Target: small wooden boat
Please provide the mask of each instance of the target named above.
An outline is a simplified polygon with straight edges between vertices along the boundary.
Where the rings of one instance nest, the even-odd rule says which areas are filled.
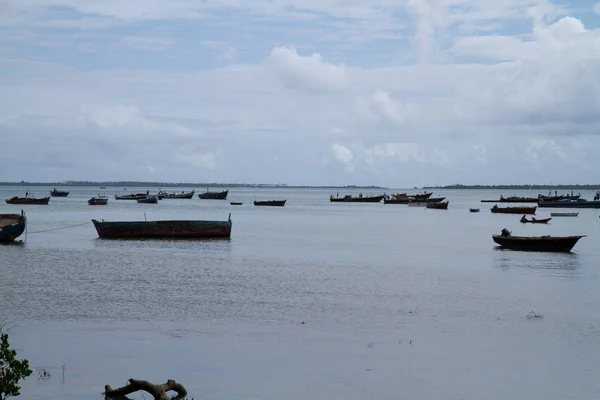
[[[26,225],[26,219],[25,215],[23,211],[21,211],[21,214],[0,214],[0,242],[5,243],[12,242],[17,238],[25,231]]]
[[[228,190],[223,191],[219,192],[210,192],[207,188],[207,191],[198,195],[199,198],[202,199],[224,200],[226,199],[228,194]]]
[[[515,250],[535,251],[568,252],[572,249],[579,239],[587,235],[573,236],[539,236],[535,237],[513,236],[505,227],[500,235],[492,235],[493,241],[502,247]]]
[[[423,199],[418,199],[414,197],[406,197],[402,198],[394,197],[389,198],[384,198],[384,204],[407,204],[412,201],[416,202],[431,203],[429,202],[435,203],[443,201],[446,197],[437,197],[435,198],[431,197]]]
[[[144,221],[125,221],[111,222],[99,221],[92,219],[94,225],[100,238],[105,239],[197,239],[220,238],[230,238],[232,228],[231,215],[230,213],[227,221],[180,220]]]
[[[53,197],[66,197],[69,195],[70,191],[61,191],[54,188],[51,192],[50,190],[50,195]]]
[[[256,206],[268,206],[283,207],[285,204],[287,200],[274,200],[256,201],[255,199],[254,204]]]
[[[13,196],[12,198],[8,199],[5,200],[7,204],[32,205],[46,205],[49,203],[50,197],[38,198]]]
[[[235,205],[239,206],[243,204],[243,202],[230,202],[230,205]]]
[[[194,189],[190,192],[174,193],[170,193],[163,191],[159,191],[157,197],[160,199],[192,199],[195,193]]]
[[[355,197],[350,195],[347,195],[343,197],[334,197],[332,194],[330,197],[330,202],[348,202],[371,203],[377,203],[384,199],[385,195],[375,196],[363,196],[361,192],[359,195]]]
[[[469,211],[473,213],[476,213],[480,211],[480,209],[478,208],[470,208]]]
[[[138,203],[149,204],[157,204],[159,200],[157,196],[146,196],[148,197],[136,199]]]
[[[552,218],[538,219],[537,219],[534,217],[531,218],[533,219],[527,219],[527,218],[524,214],[523,216],[520,220],[521,223],[530,223],[545,224],[549,222]]]
[[[579,213],[580,212],[552,212],[549,214],[553,217],[577,217]]]
[[[149,196],[149,192],[145,193],[141,193],[131,194],[119,195],[115,194],[115,199],[118,200],[134,200],[143,199]]]
[[[438,209],[447,210],[449,202],[447,201],[443,202],[427,202],[426,204],[426,208],[431,209]]]
[[[600,201],[596,200],[594,201],[590,201],[583,199],[578,199],[576,200],[571,200],[549,201],[542,201],[538,203],[538,206],[542,208],[596,208],[594,209],[600,208]]]
[[[108,198],[105,196],[97,196],[89,199],[88,202],[89,205],[106,205],[108,202]]]
[[[532,206],[510,207],[499,207],[495,204],[491,209],[492,214],[493,213],[516,214],[525,214],[530,215],[535,214],[537,207],[538,206]]]

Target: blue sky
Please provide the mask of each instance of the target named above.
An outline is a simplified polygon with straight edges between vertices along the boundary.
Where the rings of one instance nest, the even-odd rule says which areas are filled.
[[[0,161],[4,180],[134,179],[139,180],[253,182],[303,184],[376,184],[407,187],[451,183],[499,183],[596,182],[600,147],[600,80],[600,3],[593,1],[553,2],[542,0],[411,0],[400,1],[316,0],[199,1],[185,0],[47,0],[0,0],[0,134],[6,146]]]

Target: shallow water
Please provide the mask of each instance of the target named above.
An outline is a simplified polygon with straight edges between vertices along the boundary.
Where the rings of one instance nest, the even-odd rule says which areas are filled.
[[[600,282],[599,211],[581,209],[578,218],[554,218],[549,225],[519,224],[519,215],[493,215],[480,199],[499,197],[499,191],[435,191],[451,201],[448,212],[401,205],[329,203],[330,190],[302,189],[232,189],[227,201],[165,199],[155,206],[111,199],[108,206],[88,206],[85,201],[99,189],[79,186],[66,198],[52,198],[48,206],[0,206],[0,214],[25,209],[29,224],[25,245],[0,246],[0,316],[12,320],[11,342],[34,367],[46,368],[53,376],[45,381],[33,375],[23,383],[23,399],[68,399],[99,398],[105,384],[122,385],[130,376],[159,382],[171,378],[183,383],[194,398],[211,399],[596,399],[600,388],[600,323],[598,286]],[[108,241],[99,239],[89,219],[122,220],[180,218],[195,219],[226,219],[231,211],[233,226],[231,241]],[[516,252],[497,249],[490,237],[505,227],[517,234],[587,234],[569,254]],[[253,198],[289,200],[284,208],[252,207]],[[0,187],[1,199],[22,193],[20,188]],[[543,319],[525,319],[532,309]],[[548,216],[552,209],[541,209],[537,217]],[[244,201],[243,206],[230,206],[228,201]],[[481,213],[469,213],[469,207],[480,207]],[[523,191],[515,194],[535,196],[537,192]],[[41,191],[31,190],[33,196],[45,194]],[[118,189],[106,190],[111,197]]]

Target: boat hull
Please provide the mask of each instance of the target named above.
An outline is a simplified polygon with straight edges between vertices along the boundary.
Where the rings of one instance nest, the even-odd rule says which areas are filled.
[[[88,204],[91,205],[107,205],[108,201],[108,198],[91,198],[88,200]]]
[[[5,200],[7,204],[30,205],[46,205],[49,203],[50,197],[40,198],[32,198],[28,197],[20,198],[15,196],[14,198],[8,199]]]
[[[287,200],[267,200],[265,201],[254,201],[254,205],[257,206],[266,206],[281,207],[285,206],[285,204]]]
[[[515,214],[521,214],[532,215],[536,213],[537,206],[529,207],[499,207],[495,206],[490,209],[492,213]]]
[[[134,200],[143,199],[149,196],[145,193],[139,193],[137,194],[117,195],[115,195],[115,200]]]
[[[194,191],[186,193],[178,194],[171,193],[171,194],[164,192],[159,193],[158,196],[159,199],[192,199],[195,193],[195,191]]]
[[[218,192],[209,192],[209,191],[202,193],[198,194],[198,197],[201,199],[222,200],[226,200],[228,194],[228,190],[224,190],[226,191]]]
[[[549,222],[552,218],[546,218],[544,219],[532,219],[534,220],[522,219],[519,221],[522,223],[526,223],[541,224],[545,224]]]
[[[430,202],[426,203],[426,208],[431,209],[436,209],[447,210],[449,202],[447,201],[445,202]]]
[[[538,203],[538,206],[542,208],[592,208],[596,209],[600,208],[600,201],[562,201],[554,202],[545,201]]]
[[[570,252],[579,239],[586,236],[550,237],[552,236],[530,237],[492,235],[493,241],[502,247],[513,250],[534,251],[563,252]]]
[[[198,239],[221,238],[230,238],[231,234],[232,224],[231,220],[225,221],[180,220],[150,221],[137,221],[101,222],[94,219],[92,221],[100,238],[105,239]]]
[[[26,217],[22,214],[0,214],[0,243],[8,243],[12,242],[17,238],[25,231],[26,227]]]
[[[549,214],[553,217],[577,217],[579,213],[580,212],[552,212]]]
[[[368,203],[378,203],[382,201],[384,199],[385,195],[380,195],[382,196],[359,197],[341,197],[343,198],[330,197],[330,202],[345,202]]]
[[[50,194],[53,197],[66,197],[71,193],[68,191],[51,191]]]
[[[137,202],[143,204],[157,204],[159,200],[158,201],[158,197],[154,196],[150,196],[150,197],[143,198],[141,199],[137,199]]]
[[[411,202],[432,203],[435,203],[443,201],[445,197],[428,198],[424,199],[419,199],[411,197],[407,197],[409,198],[398,198],[396,199],[392,198],[388,199],[384,199],[384,204],[408,204]]]

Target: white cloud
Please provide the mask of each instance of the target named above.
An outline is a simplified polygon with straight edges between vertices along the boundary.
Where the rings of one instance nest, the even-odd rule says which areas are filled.
[[[347,147],[343,145],[339,144],[334,144],[330,147],[334,158],[343,164],[351,170],[353,166],[352,167],[352,162],[354,158],[352,151]]]
[[[384,122],[398,126],[404,124],[408,118],[415,114],[415,107],[411,105],[405,105],[402,103],[391,98],[390,93],[382,90],[377,90],[367,99],[358,99],[356,105],[359,115],[361,115],[368,120],[379,122]]]

